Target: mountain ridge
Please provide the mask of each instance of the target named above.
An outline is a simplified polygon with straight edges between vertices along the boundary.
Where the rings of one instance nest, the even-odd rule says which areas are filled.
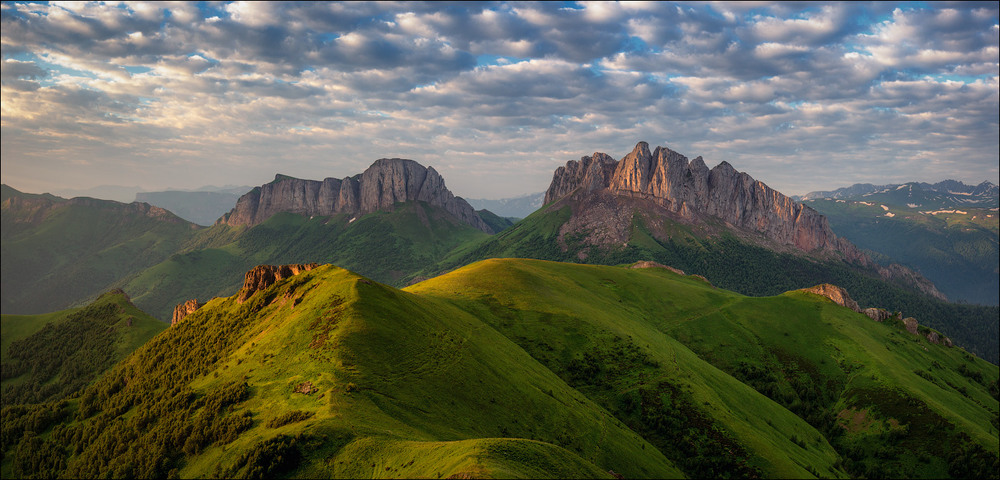
[[[616,199],[622,197],[651,201],[683,222],[691,224],[706,223],[707,217],[713,217],[738,228],[759,233],[779,244],[793,246],[804,253],[828,257],[839,257],[850,263],[874,270],[885,279],[901,280],[936,298],[945,298],[930,281],[900,265],[880,266],[852,243],[835,235],[826,218],[810,207],[797,202],[733,167],[726,161],[709,170],[701,156],[692,160],[665,147],[658,147],[651,153],[647,142],[639,142],[629,154],[617,161],[609,155],[598,152],[557,168],[545,197],[546,206],[564,201],[598,203],[589,197],[612,196],[607,210],[621,210]],[[589,236],[592,242],[608,244],[623,241],[625,218],[621,215],[595,215],[583,212],[595,208],[581,207],[573,211],[578,223],[572,219],[560,233],[560,239],[575,230],[590,229],[596,230],[619,229],[619,234],[604,238]]]
[[[219,218],[216,223],[234,226],[253,226],[261,223],[276,213],[287,212],[311,216],[315,215],[329,216],[341,213],[361,215],[378,211],[391,211],[397,202],[423,201],[446,210],[464,222],[486,233],[494,232],[464,199],[455,196],[447,188],[443,179],[433,167],[425,167],[412,160],[396,158],[375,160],[363,173],[342,179],[328,178],[321,181],[299,179],[280,174],[276,175],[274,181],[255,188],[241,197],[234,208]]]

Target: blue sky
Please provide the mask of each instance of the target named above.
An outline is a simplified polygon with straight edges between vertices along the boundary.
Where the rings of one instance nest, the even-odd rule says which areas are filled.
[[[2,55],[2,180],[20,190],[39,193],[106,185],[135,185],[147,189],[266,183],[277,173],[312,179],[358,174],[379,157],[404,157],[435,167],[458,196],[498,198],[545,190],[556,167],[599,150],[619,159],[639,141],[667,146],[691,158],[702,155],[710,167],[724,161],[789,195],[865,182],[939,181],[949,177],[969,183],[998,182],[1000,139],[998,12],[997,2],[759,3],[644,2],[478,3],[229,3],[2,3]]]

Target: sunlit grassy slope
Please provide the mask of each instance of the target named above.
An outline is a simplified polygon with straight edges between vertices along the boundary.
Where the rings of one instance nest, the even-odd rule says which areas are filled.
[[[39,403],[71,396],[168,326],[139,310],[120,292],[108,292],[87,306],[39,315],[3,315],[0,319],[2,334],[2,350],[0,354],[3,369],[2,384],[4,406],[16,403]]]
[[[879,324],[813,295],[796,293],[766,298],[745,297],[663,269],[635,269],[510,259],[483,261],[399,291],[334,266],[324,266],[279,282],[238,304],[235,297],[217,298],[133,353],[74,401],[4,414],[4,476],[19,476],[27,464],[39,475],[141,477],[453,477],[596,477],[620,473],[627,478],[695,476],[826,477],[879,474],[911,476],[961,475],[948,451],[969,452],[961,464],[976,467],[997,457],[996,398],[986,387],[997,378],[997,368],[960,351],[928,343],[892,325]]]
[[[451,300],[476,314],[570,382],[641,432],[646,425],[629,410],[631,393],[662,380],[688,392],[695,403],[753,453],[766,475],[803,475],[793,469],[808,467],[824,476],[833,474],[823,468],[829,441],[844,458],[843,466],[851,475],[946,476],[949,471],[948,459],[957,451],[970,448],[965,435],[992,454],[983,455],[989,465],[995,465],[997,446],[997,367],[957,349],[931,344],[925,337],[909,335],[900,324],[880,324],[818,296],[797,292],[766,298],[747,297],[714,288],[695,277],[684,277],[660,268],[636,270],[524,260],[486,260],[406,289],[413,292]],[[612,367],[623,338],[658,365],[651,369],[629,369],[647,374],[631,380]],[[773,402],[742,386],[737,379],[767,395]],[[802,417],[818,430],[794,423]],[[863,421],[857,426],[850,423],[862,412]],[[730,375],[713,376],[718,369]]]
[[[560,230],[571,217],[571,207],[556,203],[542,208],[499,234],[460,245],[438,262],[425,268],[421,275],[430,277],[488,258],[524,258],[604,265],[619,265],[644,260],[654,261],[704,276],[718,287],[753,296],[769,296],[822,283],[832,283],[846,288],[863,307],[879,307],[917,317],[924,324],[940,330],[959,344],[995,364],[1000,362],[998,308],[994,306],[962,305],[940,301],[882,280],[876,273],[833,260],[823,260],[771,250],[729,233],[708,235],[691,226],[664,218],[652,219],[635,210],[626,246],[590,246],[582,240],[588,232],[579,232],[559,238]],[[891,241],[908,242],[910,237],[899,234]]]

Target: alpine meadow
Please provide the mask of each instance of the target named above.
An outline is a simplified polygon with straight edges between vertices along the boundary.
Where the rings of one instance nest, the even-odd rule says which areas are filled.
[[[0,2],[2,183],[0,192],[0,477],[9,478],[832,478],[1000,479],[1000,12],[995,3],[859,2],[5,2]]]

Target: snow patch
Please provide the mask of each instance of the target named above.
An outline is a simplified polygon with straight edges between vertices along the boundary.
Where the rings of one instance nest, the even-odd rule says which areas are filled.
[[[880,205],[883,210],[885,211],[889,211],[889,207],[888,207],[885,205]]]
[[[895,189],[897,190],[903,189],[909,186],[905,184],[904,185],[900,185],[900,186]]]
[[[890,217],[890,218],[895,216],[895,214],[891,212],[887,212],[885,215],[886,217]]]
[[[920,206],[919,204],[908,203],[907,206],[910,208],[916,208]]]

